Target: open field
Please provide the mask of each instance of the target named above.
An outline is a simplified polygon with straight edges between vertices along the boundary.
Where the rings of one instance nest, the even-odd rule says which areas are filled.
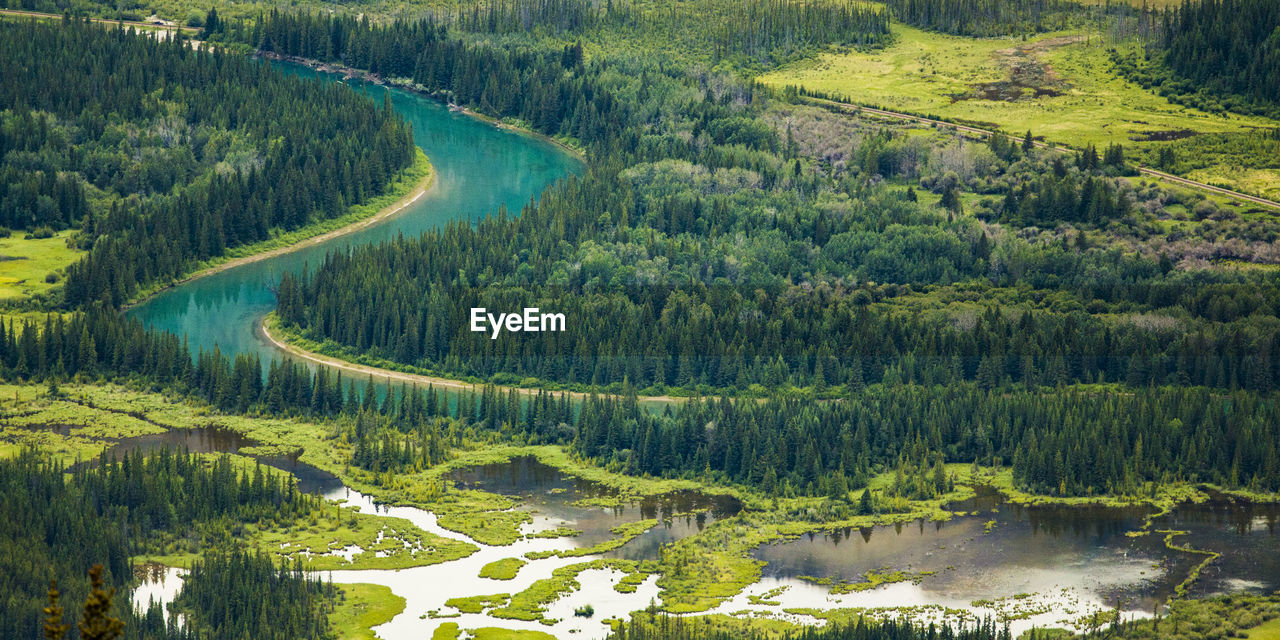
[[[760,76],[763,83],[779,88],[792,85],[846,97],[853,102],[876,105],[893,110],[933,115],[1019,134],[1028,130],[1048,142],[1075,146],[1123,143],[1129,146],[1151,144],[1144,140],[1168,132],[1191,132],[1195,134],[1236,133],[1278,125],[1269,119],[1231,114],[1215,115],[1176,105],[1117,76],[1103,47],[1086,43],[1086,35],[1074,32],[1046,34],[1025,41],[1004,38],[982,39],[953,37],[895,24],[896,42],[882,51],[823,54]],[[1280,171],[1269,169],[1246,170],[1225,164],[1204,169],[1190,177],[1275,198],[1280,192]]]
[[[1280,640],[1280,618],[1269,621],[1262,625],[1246,631],[1246,637],[1250,640]]]
[[[62,278],[58,272],[78,260],[84,252],[67,247],[67,240],[75,231],[66,230],[44,239],[30,239],[22,232],[13,232],[8,238],[0,238],[0,303],[9,303],[47,293],[56,287]],[[52,283],[45,279],[52,273],[57,278]]]

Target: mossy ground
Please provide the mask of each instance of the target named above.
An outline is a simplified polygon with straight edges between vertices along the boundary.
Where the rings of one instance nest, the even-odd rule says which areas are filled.
[[[634,574],[642,573],[638,563],[629,560],[611,559],[599,559],[591,561],[562,567],[553,571],[552,577],[536,581],[525,590],[511,596],[509,605],[492,609],[489,613],[492,617],[528,621],[538,621],[544,624],[554,624],[557,620],[546,619],[543,615],[546,611],[546,606],[566,594],[577,590],[580,586],[577,580],[578,575],[584,571],[596,569],[612,569],[624,572],[630,577]],[[634,585],[635,580],[629,582]]]
[[[522,630],[515,630],[492,627],[484,627],[468,630],[473,640],[556,640],[555,636],[540,631]]]

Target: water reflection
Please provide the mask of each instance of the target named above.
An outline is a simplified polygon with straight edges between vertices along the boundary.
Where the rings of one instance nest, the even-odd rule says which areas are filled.
[[[764,562],[765,584],[790,587],[786,606],[802,606],[797,599],[819,597],[819,588],[800,579],[802,575],[852,583],[865,582],[867,572],[903,571],[919,580],[841,596],[821,594],[826,606],[891,607],[911,605],[975,608],[979,603],[998,615],[1002,606],[1012,609],[1016,628],[1024,628],[1030,620],[1070,619],[1096,609],[1121,609],[1142,616],[1163,604],[1202,556],[1166,549],[1163,534],[1125,535],[1140,530],[1150,512],[1144,508],[1033,506],[1010,504],[992,490],[980,489],[976,498],[948,506],[966,514],[946,522],[917,522],[810,534],[791,541],[761,546],[753,555]],[[1203,504],[1185,504],[1154,523],[1153,529],[1188,530],[1175,543],[1222,553],[1191,590],[1199,595],[1280,588],[1280,541],[1276,525],[1280,517],[1277,505],[1254,505],[1218,497]]]
[[[621,505],[590,506],[589,499],[611,497],[613,492],[603,485],[562,474],[559,470],[530,457],[520,457],[508,462],[475,466],[454,471],[449,477],[460,487],[477,489],[520,498],[522,503],[519,509],[530,511],[553,527],[557,523],[583,532],[573,539],[579,546],[591,546],[615,537],[611,530],[622,523],[648,519],[659,519],[659,524],[620,548],[607,552],[604,556],[640,560],[657,558],[661,545],[698,533],[715,520],[734,516],[742,507],[732,496],[710,496],[694,491],[678,491],[656,496],[648,496],[634,503]]]

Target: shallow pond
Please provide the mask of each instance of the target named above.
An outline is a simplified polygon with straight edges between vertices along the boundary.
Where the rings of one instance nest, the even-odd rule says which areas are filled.
[[[1206,568],[1191,589],[1193,597],[1247,591],[1267,592],[1280,590],[1280,504],[1254,504],[1224,496],[1217,496],[1207,503],[1182,506],[1168,515],[1155,520],[1153,529],[1187,531],[1186,535],[1175,537],[1173,543],[1222,554]]]
[[[425,638],[442,622],[456,622],[463,628],[492,626],[543,631],[562,638],[570,633],[587,639],[607,635],[604,618],[622,617],[659,599],[655,576],[646,580],[632,593],[619,593],[613,588],[625,574],[609,569],[587,570],[578,575],[579,589],[547,605],[546,618],[558,620],[554,625],[493,618],[485,614],[464,614],[445,604],[452,597],[521,592],[540,579],[550,578],[555,569],[607,556],[631,559],[657,558],[659,544],[695,534],[717,518],[734,515],[740,507],[732,498],[709,498],[693,492],[681,492],[616,507],[575,506],[576,500],[609,495],[603,487],[569,477],[533,458],[519,458],[510,462],[455,471],[454,480],[460,485],[522,498],[518,509],[532,512],[534,522],[521,528],[525,534],[562,526],[583,531],[579,537],[527,538],[507,546],[488,546],[440,526],[434,513],[416,508],[379,504],[369,496],[347,488],[329,474],[292,459],[263,460],[299,474],[301,487],[368,513],[407,519],[424,531],[475,545],[479,550],[466,558],[438,565],[397,570],[339,570],[323,572],[335,582],[382,584],[406,599],[406,611],[377,629],[378,636],[389,640]],[[523,557],[527,553],[582,548],[614,537],[610,530],[620,524],[651,518],[662,520],[656,527],[605,555],[529,560],[513,580],[501,581],[478,577],[482,566],[498,560]],[[145,607],[150,598],[170,603],[181,587],[181,570],[172,569],[140,573],[141,584],[134,592],[134,606]],[[596,611],[591,619],[573,616],[574,609],[589,604]]]
[[[1104,610],[1121,610],[1126,617],[1148,615],[1168,598],[1202,556],[1166,549],[1162,533],[1133,537],[1125,534],[1140,529],[1148,512],[1138,508],[1022,506],[1007,503],[990,490],[981,489],[977,498],[950,507],[971,514],[943,522],[922,522],[815,534],[759,548],[753,555],[766,563],[763,581],[719,609],[726,612],[747,609],[776,612],[793,607],[917,608],[916,613],[928,619],[942,608],[960,608],[1009,621],[1015,632],[1033,626],[1062,626]],[[1201,505],[1187,505],[1156,521],[1154,529],[1170,527],[1192,531],[1175,542],[1225,552],[1192,590],[1203,593],[1277,589],[1280,575],[1275,507],[1247,506],[1223,500]],[[829,594],[830,587],[813,584],[814,578],[854,584],[866,582],[866,572],[885,574],[899,570],[914,578],[873,589],[838,595]],[[750,602],[750,595],[767,595],[771,605]]]
[[[103,439],[111,448],[104,452],[105,457],[118,459],[133,453],[145,453],[165,449],[176,452],[185,450],[191,453],[239,453],[241,449],[255,445],[254,441],[235,431],[218,427],[199,427],[187,429],[173,429],[160,433],[117,439]],[[99,459],[94,458],[72,465],[71,470],[81,467],[96,465]],[[57,426],[50,430],[65,436],[71,434],[71,429],[64,426]]]
[[[1162,533],[1135,537],[1125,534],[1140,529],[1147,514],[1143,509],[1028,507],[1010,504],[984,488],[976,498],[950,507],[969,514],[944,522],[914,522],[893,526],[838,530],[762,546],[753,555],[764,562],[763,579],[715,609],[718,613],[752,612],[800,622],[819,621],[786,609],[877,608],[932,621],[961,609],[1007,622],[1016,633],[1034,626],[1087,626],[1090,615],[1119,609],[1126,618],[1149,615],[1202,557],[1165,548]],[[684,492],[619,507],[583,506],[578,500],[608,495],[600,486],[567,476],[529,457],[509,462],[462,469],[451,474],[456,484],[521,498],[519,509],[533,513],[535,522],[521,529],[526,533],[563,526],[583,531],[575,538],[527,538],[508,546],[487,546],[440,526],[434,513],[416,508],[380,505],[367,496],[344,487],[333,477],[296,461],[285,461],[326,496],[371,513],[407,519],[426,532],[476,545],[476,554],[445,564],[400,570],[350,570],[326,572],[335,582],[383,584],[406,599],[406,611],[375,631],[387,640],[427,638],[441,622],[457,622],[463,629],[487,626],[539,630],[561,637],[600,638],[607,633],[603,618],[623,617],[660,599],[652,577],[633,594],[620,594],[612,588],[623,575],[613,570],[590,570],[579,575],[580,588],[547,606],[546,617],[558,620],[554,625],[493,618],[486,614],[463,614],[444,603],[452,597],[520,592],[557,569],[601,556],[531,560],[509,582],[479,578],[480,569],[490,562],[534,552],[584,547],[608,539],[617,524],[652,517],[663,522],[607,556],[635,559],[655,558],[660,544],[694,534],[714,520],[736,514],[739,504]],[[1176,542],[1224,553],[1192,588],[1198,594],[1279,589],[1280,508],[1246,504],[1220,498],[1201,505],[1186,505],[1155,521],[1154,530],[1169,527],[1190,531]],[[886,573],[899,570],[914,578],[848,594],[833,594],[830,585],[814,584],[814,578],[859,584],[867,572]],[[173,598],[181,581],[175,570],[156,574],[164,580],[135,592],[135,604],[144,605],[147,597]],[[588,603],[596,610],[593,619],[574,617],[573,610]]]
[[[698,533],[717,519],[733,516],[742,508],[736,499],[726,496],[709,496],[695,492],[679,492],[646,498],[636,503],[619,506],[588,506],[577,504],[582,500],[610,496],[609,490],[594,483],[567,476],[531,457],[521,457],[505,463],[476,466],[454,472],[450,477],[457,485],[520,498],[522,503],[518,509],[531,512],[535,518],[535,526],[542,529],[566,526],[583,532],[572,540],[580,547],[589,547],[614,537],[611,530],[621,524],[646,519],[659,519],[659,524],[618,549],[605,553],[605,557],[615,557],[634,560],[657,559],[660,545]]]

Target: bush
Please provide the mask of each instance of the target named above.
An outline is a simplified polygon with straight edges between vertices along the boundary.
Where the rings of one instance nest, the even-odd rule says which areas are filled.
[[[53,237],[55,234],[54,230],[48,226],[41,226],[27,232],[26,239],[45,239]]]

